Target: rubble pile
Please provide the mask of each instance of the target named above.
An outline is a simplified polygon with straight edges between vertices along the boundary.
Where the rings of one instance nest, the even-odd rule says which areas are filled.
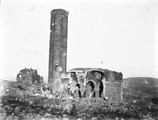
[[[57,99],[48,99],[44,97],[33,96],[32,98],[30,95],[30,97],[23,99],[17,97],[9,96],[4,96],[2,100],[3,102],[3,106],[6,112],[7,116],[12,115],[14,115],[20,117],[26,117],[28,114],[32,114],[44,116],[46,114],[55,115],[68,114],[72,114],[73,110],[73,106],[69,104],[69,101],[65,101]]]
[[[143,107],[135,106],[130,104],[120,103],[122,102],[114,103],[110,102],[103,99],[92,99],[87,98],[79,99],[64,99],[50,98],[39,96],[31,96],[30,94],[26,96],[18,95],[13,95],[9,94],[2,97],[2,106],[5,110],[7,116],[13,115],[18,117],[22,119],[26,118],[30,118],[32,116],[36,117],[39,116],[46,118],[54,118],[54,116],[58,117],[71,116],[78,118],[82,118],[89,119],[93,117],[102,118],[117,118],[115,117],[122,118],[133,118],[137,119],[139,118],[143,118],[149,115],[153,117],[157,116],[158,114],[158,106],[154,105],[149,107]]]
[[[43,77],[39,75],[36,69],[31,69],[33,68],[27,69],[29,68],[25,68],[21,70],[20,70],[18,74],[17,75],[17,79],[16,77],[17,81],[22,82],[28,82],[34,84],[39,84],[39,85],[43,83]]]
[[[1,104],[0,111],[4,113],[4,111],[7,117],[13,116],[19,119],[22,119],[27,120],[37,118],[37,117],[42,118],[57,118],[61,119],[62,118],[69,117],[85,119],[90,119],[94,117],[94,118],[101,119],[110,118],[114,119],[118,118],[119,119],[124,118],[141,119],[145,118],[158,117],[158,105],[156,104],[152,104],[149,106],[143,106],[139,104],[132,104],[119,101],[115,102],[110,101],[109,99],[104,98],[90,97],[92,98],[82,97],[77,97],[69,96],[65,98],[62,92],[58,92],[52,93],[49,88],[47,84],[43,83],[39,84],[32,84],[32,82],[24,80],[19,80],[21,81],[5,81],[4,92],[5,94],[1,95]]]
[[[7,116],[12,115],[14,115],[20,117],[25,117],[30,114],[38,114],[43,116],[46,114],[55,114],[59,115],[65,113],[70,114],[73,108],[73,106],[68,103],[71,101],[67,100],[64,100],[59,97],[62,96],[58,93],[54,94],[51,94],[46,85],[35,85],[31,84],[28,82],[12,82],[6,81],[7,85],[5,87],[5,95],[4,93],[1,97],[1,101],[2,105],[1,106],[2,108],[5,112]]]

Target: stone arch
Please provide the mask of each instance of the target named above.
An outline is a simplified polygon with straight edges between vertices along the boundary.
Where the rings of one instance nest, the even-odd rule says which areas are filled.
[[[81,97],[80,84],[78,82],[76,85],[76,88],[74,92],[74,98],[80,98]]]
[[[97,84],[98,83],[103,79],[104,75],[104,73],[100,71],[96,70],[91,70],[93,71],[89,71],[87,74],[87,78],[86,76],[87,81],[92,80]]]
[[[89,81],[93,81],[95,84],[94,90],[95,92],[95,97],[102,97],[103,92],[104,88],[104,86],[102,80],[104,77],[104,73],[101,71],[97,70],[94,70],[90,71],[87,75],[87,84]]]
[[[97,84],[93,81],[89,81],[86,83],[85,90],[85,96],[86,98],[90,98],[95,97],[95,86]]]
[[[71,80],[78,82],[77,81],[77,77],[76,72],[70,72],[70,76]]]
[[[99,89],[99,97],[101,98],[103,95],[104,89],[104,85],[101,79]]]
[[[88,85],[90,85],[93,91],[95,88],[96,83],[93,81],[89,81],[85,84]]]

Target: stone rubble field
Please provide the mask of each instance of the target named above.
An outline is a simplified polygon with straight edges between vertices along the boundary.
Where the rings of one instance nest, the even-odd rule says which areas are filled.
[[[35,95],[36,94],[30,91],[33,91],[39,88],[39,86],[28,84],[30,83],[8,82],[3,82],[3,87],[1,83],[1,98],[0,117],[1,119],[14,120],[75,120],[73,119],[80,120],[85,120],[90,119],[94,120],[109,119],[113,120],[114,119],[118,120],[119,119],[125,120],[126,119],[134,119],[151,120],[155,120],[158,116],[158,106],[154,104],[150,106],[142,106],[125,103],[120,102],[116,103],[112,103],[112,102],[102,99],[90,98],[92,99],[87,98],[79,99],[63,99],[58,97],[50,98],[45,97],[39,94]],[[62,95],[57,95],[60,96]]]

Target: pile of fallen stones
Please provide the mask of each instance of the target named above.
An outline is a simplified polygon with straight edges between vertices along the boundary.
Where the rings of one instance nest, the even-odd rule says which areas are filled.
[[[73,116],[79,118],[84,118],[88,119],[94,117],[100,118],[101,119],[106,117],[111,118],[133,118],[137,119],[139,118],[143,118],[147,116],[154,117],[158,117],[158,106],[153,104],[153,105],[149,107],[147,106],[135,106],[131,104],[123,103],[120,102],[116,103],[109,102],[103,99],[91,98],[92,99],[87,98],[79,99],[63,99],[56,97],[49,98],[44,96],[37,96],[33,93],[34,89],[39,89],[39,87],[37,86],[33,86],[29,84],[25,84],[25,85],[21,83],[16,84],[11,82],[10,87],[6,88],[6,94],[2,96],[1,97],[1,107],[0,111],[5,112],[6,116],[11,116],[9,115],[15,116],[21,119],[24,118],[28,118],[32,116],[40,116],[50,118],[56,116],[60,116],[62,117],[66,115],[67,116]],[[53,96],[61,96],[60,93],[55,93],[57,94]]]
[[[32,96],[29,97],[24,99],[13,96],[3,96],[2,99],[2,107],[5,109],[6,113],[7,116],[12,115],[14,115],[20,117],[24,117],[25,115],[34,114],[44,116],[47,114],[53,115],[57,115],[68,114],[73,115],[75,110],[74,111],[74,106],[71,101],[67,100],[55,99],[48,99],[44,97]]]
[[[103,118],[103,117],[116,118],[116,117],[121,118],[136,118],[134,119],[142,118],[148,116],[157,117],[158,113],[158,107],[154,106],[150,109],[145,107],[143,108],[139,108],[139,107],[127,104],[119,103],[109,103],[103,100],[99,99],[90,99],[72,100],[56,99],[52,98],[50,99],[43,97],[33,96],[27,97],[29,98],[21,99],[16,97],[10,96],[3,96],[2,101],[2,105],[6,112],[6,116],[12,115],[23,118],[32,115],[37,116],[50,117],[50,118],[55,115],[57,116],[61,116],[65,115],[72,116],[80,118],[86,118],[88,119],[92,117]]]

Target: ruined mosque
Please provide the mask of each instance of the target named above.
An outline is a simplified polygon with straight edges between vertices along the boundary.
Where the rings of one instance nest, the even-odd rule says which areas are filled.
[[[58,92],[62,93],[64,97],[66,97],[68,92],[74,95],[74,97],[85,98],[103,98],[112,101],[122,101],[122,89],[121,84],[123,80],[123,74],[120,72],[112,71],[107,69],[99,68],[74,68],[68,71],[67,70],[67,47],[68,17],[68,12],[62,9],[55,9],[51,11],[50,32],[49,54],[49,61],[48,80],[48,84],[51,89],[52,93]],[[77,95],[73,94],[77,91]]]

